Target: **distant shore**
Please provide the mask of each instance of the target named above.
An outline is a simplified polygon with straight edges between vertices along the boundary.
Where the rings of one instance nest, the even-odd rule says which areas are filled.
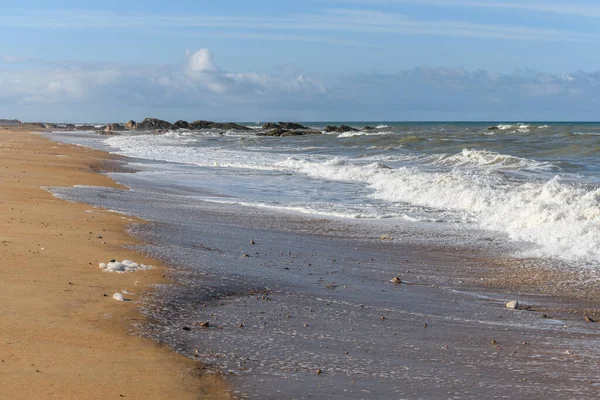
[[[21,399],[80,399],[133,398],[142,399],[229,398],[227,385],[215,375],[206,375],[201,365],[149,340],[136,336],[134,325],[144,319],[138,313],[137,300],[155,284],[167,282],[162,277],[164,269],[158,262],[123,248],[137,243],[123,231],[131,222],[141,222],[83,204],[71,203],[54,197],[42,187],[84,185],[119,187],[110,179],[94,171],[94,166],[111,161],[108,154],[80,147],[55,143],[31,132],[29,127],[0,127],[0,168],[1,184],[0,209],[0,244],[4,262],[0,265],[2,301],[0,384],[3,398]],[[129,260],[157,267],[151,270],[120,274],[103,272],[97,265],[112,259]],[[124,290],[132,301],[126,302],[115,301],[111,296]]]

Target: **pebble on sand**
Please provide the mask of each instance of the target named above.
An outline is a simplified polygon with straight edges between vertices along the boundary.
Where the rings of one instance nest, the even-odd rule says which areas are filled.
[[[114,293],[112,297],[114,300],[121,301],[125,301],[125,299],[123,295],[124,294],[118,293]]]
[[[519,309],[520,305],[518,301],[517,300],[514,300],[507,302],[505,305],[506,308],[513,309]]]
[[[390,282],[397,284],[401,284],[402,282],[401,278],[398,276],[393,277],[390,281]]]

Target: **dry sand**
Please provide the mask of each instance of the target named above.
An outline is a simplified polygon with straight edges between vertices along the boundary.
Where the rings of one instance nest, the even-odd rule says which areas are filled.
[[[123,231],[132,219],[102,210],[90,211],[92,207],[56,199],[41,186],[91,185],[117,187],[109,178],[92,171],[90,166],[102,164],[110,155],[81,147],[58,144],[25,130],[0,128],[0,342],[0,397],[15,399],[90,399],[125,398],[138,399],[229,398],[227,385],[216,375],[203,375],[202,366],[151,341],[131,334],[132,326],[141,319],[136,301],[119,302],[112,299],[112,294],[125,289],[135,294],[127,297],[136,300],[155,283],[163,282],[164,269],[158,262],[123,248],[136,242]],[[127,259],[158,266],[154,270],[122,274],[103,273],[97,263],[114,259]]]

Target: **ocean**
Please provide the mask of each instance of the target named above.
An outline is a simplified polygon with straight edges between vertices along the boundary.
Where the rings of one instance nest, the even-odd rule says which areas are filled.
[[[493,296],[472,282],[486,279],[492,265],[509,265],[555,271],[566,279],[547,286],[553,300],[563,292],[594,290],[600,265],[600,123],[521,122],[380,122],[303,122],[319,132],[327,125],[351,125],[357,131],[286,137],[259,137],[261,123],[246,123],[253,131],[177,130],[164,133],[125,132],[115,136],[60,132],[49,134],[55,140],[97,148],[124,156],[131,172],[114,172],[109,175],[132,190],[85,187],[51,189],[58,196],[141,217],[153,223],[132,228],[132,234],[148,243],[138,249],[174,265],[173,275],[181,285],[161,287],[153,298],[146,300],[146,312],[156,322],[140,328],[147,335],[230,376],[239,398],[366,398],[459,396],[476,398],[492,389],[501,394],[543,397],[543,388],[533,385],[509,385],[530,367],[534,355],[524,351],[511,362],[494,358],[466,339],[476,337],[488,343],[490,334],[532,339],[543,335],[553,346],[536,381],[559,398],[576,392],[561,391],[561,380],[570,381],[593,368],[592,358],[580,363],[564,376],[559,373],[563,347],[573,342],[573,333],[588,351],[598,334],[574,323],[567,335],[562,327],[570,323],[508,312],[501,305],[511,295],[495,290]],[[460,354],[448,355],[444,333],[460,345]],[[406,290],[388,282],[399,273],[409,281]],[[181,329],[209,319],[215,329]],[[578,389],[580,396],[595,393],[596,385]],[[446,327],[436,334],[431,333],[434,324]],[[496,312],[504,313],[500,320],[489,317]],[[476,382],[485,374],[486,388]]]

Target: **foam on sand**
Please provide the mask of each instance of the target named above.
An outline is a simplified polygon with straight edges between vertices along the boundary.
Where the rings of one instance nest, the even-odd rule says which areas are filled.
[[[120,262],[116,261],[112,261],[108,263],[100,263],[99,266],[103,271],[108,272],[124,273],[129,272],[133,272],[139,270],[147,270],[153,268],[152,266],[143,264],[139,264],[134,262],[130,260],[124,260]]]

